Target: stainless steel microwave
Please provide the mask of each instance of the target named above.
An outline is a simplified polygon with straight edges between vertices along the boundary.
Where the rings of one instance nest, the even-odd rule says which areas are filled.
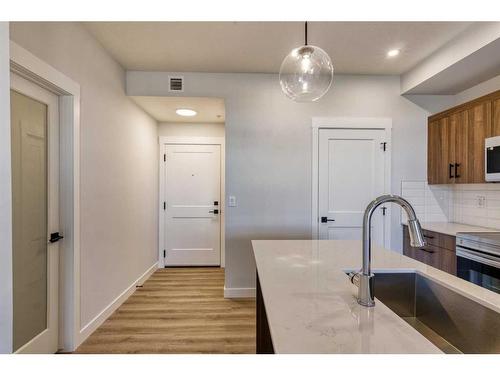
[[[485,181],[500,181],[500,135],[495,137],[487,138],[485,140]]]

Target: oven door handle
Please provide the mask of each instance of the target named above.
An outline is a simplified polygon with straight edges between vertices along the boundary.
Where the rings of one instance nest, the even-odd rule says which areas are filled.
[[[500,262],[497,257],[492,256],[491,259],[489,256],[479,255],[477,253],[466,250],[462,248],[457,247],[456,250],[456,255],[470,260],[476,261],[482,264],[484,264],[500,269]]]

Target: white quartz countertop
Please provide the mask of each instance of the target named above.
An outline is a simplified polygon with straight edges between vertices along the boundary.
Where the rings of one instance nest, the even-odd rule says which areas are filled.
[[[350,283],[344,271],[357,270],[361,267],[361,241],[264,240],[258,241],[253,240],[252,244],[269,326],[275,352],[280,353],[441,353],[439,349],[378,300],[373,308],[361,307],[355,300],[356,287]],[[405,272],[416,271],[439,283],[500,313],[500,295],[397,253],[374,246],[372,250],[372,271]]]
[[[454,236],[460,232],[495,232],[500,230],[495,229],[482,227],[450,222],[424,222],[420,222],[422,228],[427,230]]]

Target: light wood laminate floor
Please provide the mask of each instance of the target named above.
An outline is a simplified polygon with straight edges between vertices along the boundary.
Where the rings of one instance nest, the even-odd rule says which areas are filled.
[[[255,299],[230,300],[223,298],[224,270],[220,268],[168,268],[158,270],[107,320],[77,349],[76,353],[255,353]]]

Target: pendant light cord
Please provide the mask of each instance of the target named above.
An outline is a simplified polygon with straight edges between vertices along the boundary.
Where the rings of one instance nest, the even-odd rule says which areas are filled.
[[[308,43],[308,23],[306,20],[305,25],[305,44],[307,47]]]

